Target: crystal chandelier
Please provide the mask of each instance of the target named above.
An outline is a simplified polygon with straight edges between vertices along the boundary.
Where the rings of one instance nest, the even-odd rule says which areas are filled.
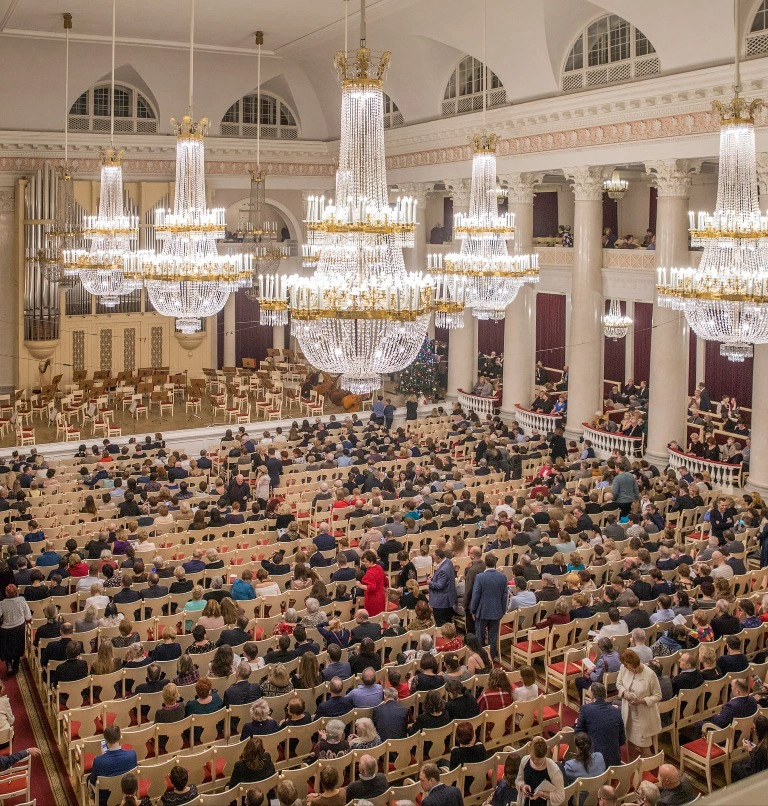
[[[46,247],[37,251],[36,260],[41,267],[44,275],[51,283],[57,283],[62,290],[72,288],[75,282],[73,277],[65,273],[63,259],[64,250],[75,249],[81,245],[82,228],[81,213],[74,196],[74,179],[68,160],[68,127],[69,59],[69,33],[72,28],[72,15],[66,12],[63,16],[65,35],[64,127],[64,163],[56,169],[56,180],[54,220],[45,233]]]
[[[116,307],[119,301],[119,297],[140,288],[140,282],[127,278],[124,272],[128,261],[138,245],[139,223],[137,216],[125,215],[124,210],[122,159],[125,150],[114,147],[115,83],[116,0],[112,1],[112,52],[110,98],[110,147],[102,150],[99,206],[97,215],[86,217],[83,229],[83,238],[88,245],[88,249],[75,249],[65,250],[63,263],[65,273],[78,275],[85,290],[98,298],[105,307]]]
[[[449,296],[457,302],[464,302],[478,320],[496,320],[504,319],[506,307],[513,302],[524,283],[536,283],[539,277],[537,254],[508,254],[507,243],[514,238],[514,215],[509,213],[499,214],[497,204],[496,171],[496,153],[497,135],[485,131],[472,137],[473,160],[471,192],[469,213],[456,213],[454,217],[454,233],[462,241],[460,253],[428,255],[428,271],[443,272]],[[458,323],[458,314],[446,316],[448,322]],[[461,298],[452,295],[460,292]]]
[[[633,322],[631,317],[622,314],[620,302],[616,299],[610,300],[609,312],[602,317],[603,328],[605,336],[614,340],[614,341],[625,338]]]
[[[603,189],[611,199],[616,200],[622,199],[626,193],[629,187],[629,183],[627,180],[621,179],[618,170],[613,170],[611,177],[603,182]]]
[[[741,362],[752,355],[754,344],[768,343],[768,217],[761,214],[759,208],[755,151],[754,112],[763,104],[759,99],[748,102],[740,97],[739,60],[737,47],[735,97],[728,105],[715,101],[714,107],[721,117],[718,190],[714,214],[689,212],[692,247],[704,247],[698,268],[659,268],[658,273],[658,298],[661,305],[682,311],[696,335],[705,340],[721,342],[720,354],[732,361]]]
[[[215,242],[224,238],[226,226],[224,208],[208,209],[206,203],[204,156],[204,137],[210,124],[206,117],[195,122],[192,115],[195,0],[191,0],[189,83],[189,113],[179,121],[171,119],[177,138],[174,210],[156,210],[155,223],[156,239],[162,243],[162,252],[137,256],[128,273],[131,278],[144,281],[148,296],[155,310],[162,315],[176,318],[176,330],[189,335],[202,329],[201,320],[222,310],[231,292],[252,284],[252,262],[249,254],[219,256]]]
[[[381,387],[381,374],[397,372],[412,363],[423,343],[435,300],[434,282],[430,276],[406,273],[402,249],[413,246],[416,223],[416,201],[406,197],[389,206],[386,178],[383,115],[383,79],[391,58],[388,51],[376,57],[366,46],[365,0],[361,0],[361,44],[354,53],[337,52],[334,63],[342,79],[341,137],[335,201],[313,196],[308,199],[306,217],[308,244],[302,255],[306,264],[317,260],[313,277],[268,275],[259,277],[259,299],[263,305],[289,306],[292,332],[310,363],[325,373],[341,374],[340,388],[362,395]]]

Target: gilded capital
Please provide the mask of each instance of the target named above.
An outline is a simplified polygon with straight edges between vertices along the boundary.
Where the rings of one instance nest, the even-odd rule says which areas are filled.
[[[646,163],[646,172],[653,178],[657,188],[659,197],[688,197],[693,174],[700,172],[701,160],[679,159],[669,159]]]
[[[565,168],[564,173],[567,179],[571,181],[575,201],[601,201],[603,194],[603,182],[607,175],[605,168],[597,166],[578,166],[573,168]]]

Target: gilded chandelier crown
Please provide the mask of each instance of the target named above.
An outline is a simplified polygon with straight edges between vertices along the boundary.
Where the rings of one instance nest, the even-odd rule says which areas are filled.
[[[348,54],[342,51],[335,53],[334,64],[342,79],[342,84],[364,82],[381,84],[384,78],[391,60],[391,52],[385,51],[379,55],[373,54],[369,48],[361,47]]]
[[[265,182],[267,173],[265,169],[259,165],[254,169],[247,170],[253,182]]]
[[[762,99],[757,98],[749,102],[737,94],[729,103],[725,104],[717,100],[713,102],[713,110],[719,114],[721,119],[721,125],[737,123],[747,123],[754,124],[754,115],[763,105]]]
[[[201,139],[207,134],[210,123],[209,118],[203,117],[198,122],[194,121],[191,115],[184,115],[180,122],[173,118],[170,121],[178,138]]]
[[[125,149],[120,149],[113,147],[106,147],[101,150],[101,158],[103,166],[110,166],[117,167],[121,166],[123,157],[125,153]]]
[[[498,136],[496,133],[483,131],[474,135],[470,139],[472,149],[474,153],[495,153],[498,140]]]

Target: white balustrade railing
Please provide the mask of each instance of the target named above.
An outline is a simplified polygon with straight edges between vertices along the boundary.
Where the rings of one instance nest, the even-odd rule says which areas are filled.
[[[543,434],[551,433],[562,419],[561,415],[547,414],[530,410],[525,408],[519,404],[515,404],[515,419],[526,434],[530,435],[534,429]]]
[[[741,487],[743,483],[743,466],[739,464],[729,464],[721,462],[704,460],[693,455],[671,449],[669,449],[669,464],[674,469],[684,466],[692,473],[707,473],[714,487],[730,489]]]
[[[458,389],[458,401],[464,411],[474,411],[480,416],[489,415],[493,416],[495,410],[499,408],[500,402],[496,397],[484,397],[473,395]]]
[[[644,445],[644,437],[631,437],[591,428],[584,422],[583,439],[591,441],[593,450],[598,457],[602,458],[609,457],[615,449],[622,451],[629,457],[642,457]]]

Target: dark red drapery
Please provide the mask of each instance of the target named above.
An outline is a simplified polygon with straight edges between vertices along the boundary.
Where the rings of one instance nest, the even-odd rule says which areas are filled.
[[[652,332],[652,315],[653,307],[652,303],[637,302],[634,307],[634,368],[633,379],[636,383],[642,380],[649,381],[650,367],[650,356]]]
[[[566,325],[566,299],[564,295],[538,293],[536,299],[536,361],[542,361],[543,366],[561,370],[565,363]]]
[[[538,193],[534,196],[533,215],[533,237],[545,237],[556,236],[558,229],[558,195],[555,191]]]
[[[735,396],[739,404],[751,408],[752,404],[752,385],[753,359],[748,359],[742,363],[734,363],[720,355],[720,343],[707,340],[705,359],[705,382],[710,392],[713,403],[719,401],[723,395]]]
[[[696,364],[697,342],[697,338],[693,330],[689,330],[689,356],[688,379],[688,391],[689,395],[693,395],[696,387]]]
[[[259,325],[259,307],[257,302],[249,300],[243,292],[235,294],[236,332],[236,366],[241,367],[243,358],[252,358],[256,359],[257,364],[267,357],[267,350],[272,347],[272,327]],[[224,313],[222,310],[217,317],[218,359],[218,367],[223,368],[224,344]],[[286,326],[286,347],[288,338],[290,326]]]
[[[478,321],[478,350],[480,354],[488,355],[492,352],[499,354],[503,353],[504,347],[504,337],[505,319],[497,322],[491,321]]]
[[[609,338],[604,338],[604,350],[603,379],[623,383],[625,379],[626,365],[626,344],[625,339],[614,340]],[[622,314],[626,313],[626,303],[621,303]],[[605,301],[605,310],[607,314],[609,306],[609,300]]]

